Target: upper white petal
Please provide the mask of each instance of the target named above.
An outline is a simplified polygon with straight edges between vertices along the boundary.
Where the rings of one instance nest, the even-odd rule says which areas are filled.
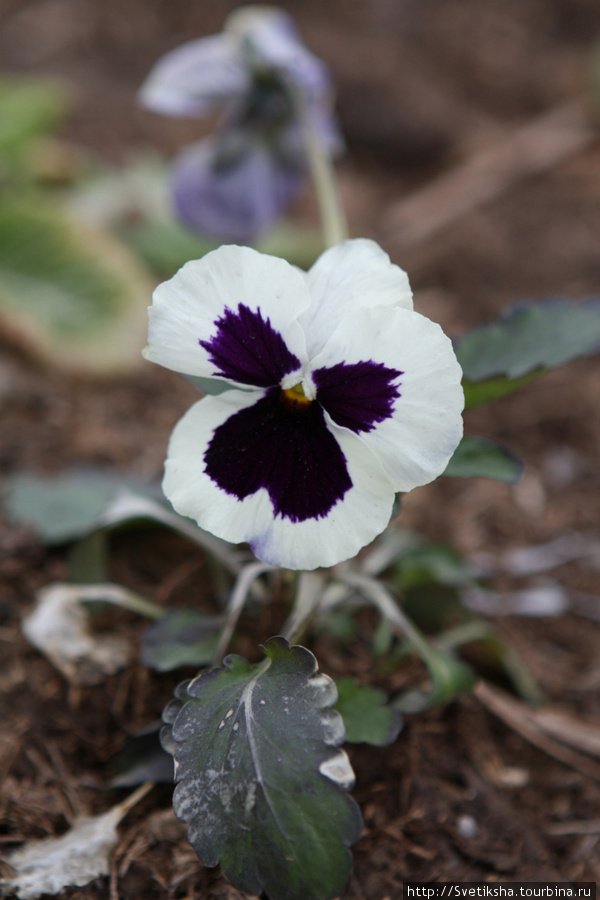
[[[297,319],[311,302],[304,275],[284,260],[260,253],[250,248],[227,245],[207,254],[201,259],[186,263],[172,279],[159,285],[155,291],[149,313],[148,345],[144,353],[147,359],[179,372],[204,377],[216,376],[215,366],[210,360],[208,352],[199,345],[199,340],[210,340],[218,330],[217,322],[227,308],[235,311],[241,303],[253,311],[260,310],[263,320],[269,319],[272,327],[282,335],[289,350],[304,363],[306,359],[305,338]]]
[[[400,396],[395,400],[392,416],[358,436],[379,458],[395,490],[405,492],[431,481],[443,473],[462,436],[464,396],[461,384],[462,372],[449,339],[437,324],[415,312],[407,309],[374,308],[359,311],[343,320],[328,341],[323,350],[311,363],[312,370],[342,362],[350,364],[370,359],[403,373],[398,380]],[[344,430],[332,423],[333,432]]]
[[[322,254],[309,271],[307,277],[313,303],[300,320],[306,332],[309,356],[313,357],[322,349],[328,337],[341,320],[359,309],[381,306],[395,306],[413,309],[412,295],[407,274],[398,266],[391,263],[388,254],[374,241],[367,239],[346,240]]]
[[[190,41],[169,52],[159,60],[149,74],[140,91],[141,102],[149,109],[166,115],[203,116],[223,102],[239,99],[249,88],[250,77],[237,41],[226,35],[216,35]]]

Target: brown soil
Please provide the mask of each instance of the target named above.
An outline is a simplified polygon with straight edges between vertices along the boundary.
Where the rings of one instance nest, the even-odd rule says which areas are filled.
[[[600,292],[600,146],[592,141],[536,175],[516,179],[497,195],[416,244],[403,247],[388,230],[392,206],[460,163],[503,142],[518,127],[573,99],[589,100],[592,44],[600,32],[598,0],[307,0],[302,4],[282,4],[296,15],[306,40],[330,65],[340,85],[340,111],[348,137],[349,152],[340,169],[352,232],[379,238],[411,276],[418,309],[439,321],[452,335],[493,316],[516,300],[555,295],[579,298]],[[403,880],[598,881],[600,785],[591,758],[580,753],[570,766],[533,746],[469,694],[446,708],[410,718],[396,743],[385,749],[350,747],[365,823],[346,900],[399,899]],[[0,838],[9,848],[15,841],[62,833],[77,812],[101,813],[124,794],[103,791],[110,760],[128,735],[157,718],[183,673],[159,676],[136,664],[96,688],[73,688],[22,638],[19,623],[37,588],[66,574],[66,551],[45,551],[27,530],[0,528],[0,624],[2,693]],[[525,478],[518,486],[443,480],[408,496],[399,523],[456,545],[465,553],[492,552],[545,541],[571,530],[589,532],[600,528],[598,490],[600,433],[598,361],[574,362],[519,394],[468,416],[467,432],[497,438],[526,460]],[[217,31],[231,4],[222,0],[6,0],[0,14],[2,63],[10,70],[58,74],[71,85],[78,106],[65,135],[111,161],[124,160],[132,147],[155,145],[168,152],[195,136],[195,127],[170,122],[135,108],[135,91],[155,58],[188,37]],[[1,472],[57,472],[67,466],[102,465],[158,479],[170,430],[196,394],[171,373],[147,366],[132,378],[97,384],[49,372],[5,344],[0,350]],[[240,896],[217,872],[201,868],[170,808],[168,787],[155,789],[124,821],[111,879],[64,891],[68,898],[232,898]],[[600,601],[592,600],[586,617],[502,618],[497,624],[505,640],[519,652],[550,702],[594,724],[599,718]],[[120,535],[113,543],[111,578],[169,605],[211,604],[201,551],[161,530]],[[309,640],[323,670],[396,690],[422,674],[418,668],[379,671],[365,637],[342,650],[326,637]],[[246,622],[232,649],[256,660],[258,644],[279,629],[286,615],[275,601]],[[573,595],[600,595],[594,570],[574,562],[553,572]],[[110,626],[139,637],[139,619],[111,613]],[[297,215],[309,220],[316,214],[310,196],[298,207]]]

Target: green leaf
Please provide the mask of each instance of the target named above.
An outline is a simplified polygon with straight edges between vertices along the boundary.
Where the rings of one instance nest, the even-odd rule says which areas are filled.
[[[335,706],[342,716],[346,730],[346,741],[350,743],[365,743],[377,746],[387,746],[395,741],[402,727],[402,720],[397,710],[387,705],[387,696],[382,690],[357,684],[352,678],[344,678],[336,681],[338,692],[338,700]]]
[[[133,247],[146,264],[160,277],[169,278],[188,261],[201,258],[208,252],[216,248],[217,244],[201,239],[174,221],[168,220],[144,221],[139,223],[123,222],[116,227],[117,233]],[[168,177],[166,171],[164,178]]]
[[[101,526],[100,519],[113,499],[125,489],[133,490],[145,496],[158,498],[158,491],[137,481],[99,470],[91,470],[86,473],[64,473],[53,476],[21,475],[7,480],[3,496],[3,513],[9,523],[31,527],[44,542],[51,545],[63,543],[84,537]]]
[[[470,583],[473,578],[473,572],[471,566],[458,552],[453,546],[439,542],[425,542],[410,546],[402,553],[393,569],[394,581],[403,591],[421,585],[433,583],[446,586],[456,586]]]
[[[69,106],[68,96],[62,86],[45,79],[10,77],[3,77],[0,81],[0,155],[14,161],[27,152],[34,141],[54,130],[65,117]]]
[[[229,544],[200,529],[194,522],[174,512],[158,487],[132,478],[90,468],[83,473],[64,473],[56,476],[22,475],[6,480],[2,500],[4,517],[11,523],[30,527],[45,544],[59,544],[82,538],[97,530],[117,528],[142,522],[158,523],[178,532],[200,546],[236,576],[240,570],[240,562]]]
[[[140,660],[142,664],[161,672],[170,671],[183,665],[205,666],[210,664],[218,642],[220,631],[224,623],[223,617],[209,615],[199,610],[172,610],[146,630],[143,636]]]
[[[465,410],[471,409],[483,404],[492,402],[516,391],[534,381],[546,370],[538,369],[532,372],[515,379],[499,376],[476,383],[463,379],[462,383],[465,399]]]
[[[11,335],[44,360],[64,369],[94,375],[103,375],[130,371],[140,365],[147,327],[147,306],[152,288],[145,272],[127,248],[106,232],[92,229],[68,217],[61,208],[39,198],[37,201],[6,201],[0,205],[0,321]]]
[[[280,220],[276,227],[258,242],[257,248],[260,252],[283,258],[292,264],[303,269],[309,269],[324,249],[320,230],[299,225],[287,220]]]
[[[268,660],[256,666],[237,656],[228,656],[222,666],[179,686],[176,698],[164,711],[163,746],[175,756],[177,786],[173,797],[176,816],[190,823],[189,839],[203,864],[214,867],[220,860],[223,871],[236,887],[253,895],[265,891],[270,900],[330,900],[340,894],[349,876],[351,857],[348,847],[358,839],[362,820],[357,806],[344,790],[352,783],[352,773],[345,752],[335,749],[345,740],[341,715],[331,708],[338,695],[332,680],[319,672],[314,656],[302,646],[290,646],[282,637],[271,638],[263,648]]]
[[[208,241],[191,232],[175,221],[167,219],[159,219],[134,223],[126,222],[117,224],[117,233],[131,244],[146,263],[161,277],[170,277],[189,260],[198,259],[217,247],[216,243]],[[320,234],[312,229],[302,228],[289,222],[280,222],[277,228],[258,243],[257,249],[261,252],[286,259],[292,264],[306,269],[310,267],[323,250]]]
[[[123,748],[117,756],[112,765],[113,775],[108,785],[113,788],[134,786],[148,782],[159,783],[173,783],[174,779],[172,756],[163,749],[159,741],[160,722],[149,725],[141,731],[126,738]]]
[[[68,562],[68,573],[70,582],[76,584],[99,584],[109,580],[108,567],[109,548],[108,533],[104,530],[98,530],[91,533],[75,544],[69,553]]]
[[[12,524],[29,526],[47,544],[59,544],[86,536],[97,526],[97,521],[122,484],[122,480],[112,474],[96,471],[88,475],[72,473],[49,477],[33,475],[18,475],[6,482],[3,497],[3,510],[6,520]]]
[[[461,694],[471,689],[478,679],[472,668],[460,660],[456,659],[437,649],[430,644],[426,654],[420,654],[428,669],[431,679],[431,685],[429,690],[411,689],[393,700],[394,707],[403,713],[416,713],[439,706],[445,705]]]
[[[508,483],[515,483],[521,479],[523,468],[523,464],[512,452],[493,441],[484,438],[469,436],[462,439],[443,474],[448,477],[459,477],[463,478],[484,477]]]
[[[521,387],[545,372],[577,358],[596,354],[600,348],[600,297],[592,297],[577,304],[565,298],[551,298],[537,303],[521,304],[510,310],[495,323],[478,327],[468,333],[455,343],[455,352],[463,369],[466,406],[470,407],[499,398]]]

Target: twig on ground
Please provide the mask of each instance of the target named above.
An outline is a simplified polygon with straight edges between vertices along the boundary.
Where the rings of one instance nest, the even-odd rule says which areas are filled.
[[[449,172],[445,173],[404,199],[390,206],[383,220],[383,244],[405,249],[429,240],[464,215],[500,197],[516,186],[524,178],[547,171],[585,148],[598,138],[598,131],[594,126],[588,110],[582,102],[571,102],[551,110],[511,133],[500,145],[481,152]]]
[[[578,741],[577,734],[563,732],[560,738],[561,742],[548,734],[544,721],[548,714],[547,710],[533,710],[520,701],[480,680],[473,690],[474,694],[485,707],[501,719],[537,748],[566,765],[595,780],[600,782],[600,766],[585,756],[583,752],[590,752],[588,745]],[[575,745],[578,750],[571,749]]]

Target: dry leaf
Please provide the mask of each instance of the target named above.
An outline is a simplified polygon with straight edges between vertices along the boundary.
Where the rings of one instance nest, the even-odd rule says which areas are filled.
[[[60,837],[29,842],[11,854],[8,861],[15,873],[12,878],[2,879],[0,884],[3,894],[14,894],[21,900],[34,900],[44,894],[56,894],[68,886],[84,886],[94,879],[109,873],[109,855],[118,843],[117,825],[130,809],[149,792],[152,784],[145,784],[120,804],[99,817],[80,816],[76,818],[70,830]]]
[[[88,616],[80,603],[82,592],[89,591],[89,586],[80,587],[56,582],[40,590],[36,596],[36,605],[32,613],[22,621],[22,630],[27,640],[44,654],[71,683],[82,685],[91,685],[101,683],[107,675],[114,674],[126,665],[130,657],[130,646],[128,641],[120,636],[93,636],[90,631]],[[97,599],[103,599],[100,592]]]

